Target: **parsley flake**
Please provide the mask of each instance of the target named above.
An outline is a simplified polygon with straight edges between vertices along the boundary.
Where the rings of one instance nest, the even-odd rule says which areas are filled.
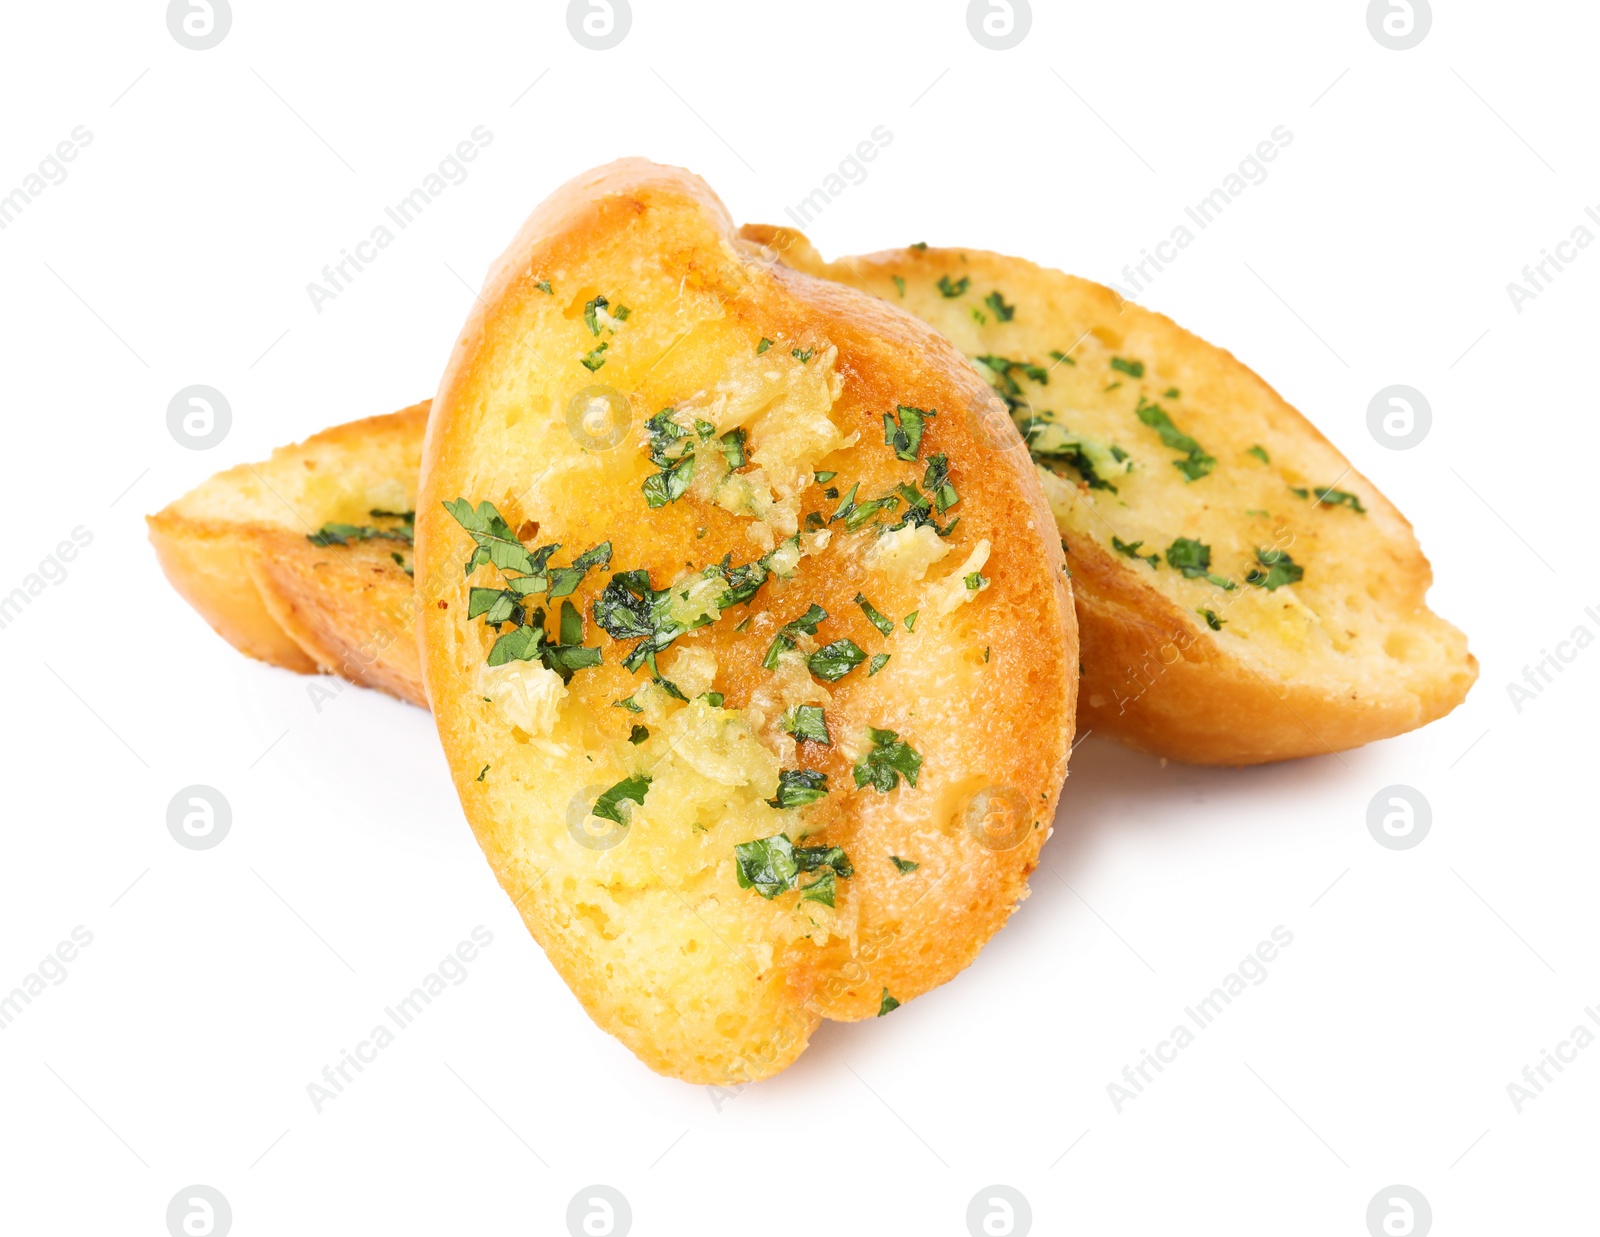
[[[1257,547],[1256,556],[1259,567],[1251,567],[1246,576],[1246,582],[1272,591],[1282,586],[1300,581],[1305,573],[1303,567],[1294,563],[1287,551]],[[1268,570],[1262,571],[1261,566]]]
[[[592,809],[592,815],[625,826],[630,823],[631,809],[626,811],[621,807],[622,801],[627,800],[641,806],[652,780],[650,774],[638,774],[620,781],[602,793]]]
[[[868,734],[872,747],[854,766],[853,775],[857,788],[869,786],[882,793],[889,793],[897,787],[901,776],[914,788],[922,763],[922,757],[893,731],[868,727]]]

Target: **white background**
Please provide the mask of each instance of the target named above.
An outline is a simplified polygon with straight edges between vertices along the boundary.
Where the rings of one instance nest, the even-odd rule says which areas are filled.
[[[1420,47],[1391,52],[1368,34],[1364,2],[1036,4],[1031,34],[1011,52],[978,46],[957,0],[635,3],[632,33],[613,51],[580,48],[558,3],[356,4],[238,0],[227,40],[201,53],[177,45],[156,2],[6,6],[0,38],[0,195],[81,124],[94,141],[0,237],[0,364],[7,379],[0,594],[18,585],[79,524],[94,541],[0,637],[5,772],[0,834],[0,992],[17,983],[78,924],[95,940],[0,1038],[0,1230],[161,1235],[174,1192],[204,1182],[229,1198],[235,1233],[565,1233],[567,1200],[591,1182],[622,1190],[639,1233],[965,1233],[968,1200],[992,1182],[1023,1191],[1038,1233],[1363,1234],[1373,1194],[1401,1182],[1430,1199],[1437,1234],[1576,1233],[1592,1223],[1600,1049],[1587,1050],[1518,1114],[1505,1088],[1599,1004],[1592,649],[1518,713],[1506,686],[1600,607],[1593,580],[1598,246],[1517,313],[1505,285],[1600,206],[1592,72],[1600,14],[1589,4],[1441,3]],[[778,1078],[723,1096],[655,1076],[589,1022],[519,924],[465,827],[426,713],[354,688],[316,711],[304,679],[243,660],[191,613],[161,579],[141,519],[211,473],[342,420],[391,410],[430,394],[483,271],[539,199],[584,168],[636,153],[701,172],[741,220],[779,221],[879,124],[894,140],[808,231],[829,256],[922,241],[998,249],[1112,281],[1279,124],[1294,143],[1141,299],[1238,354],[1309,415],[1411,518],[1437,572],[1433,606],[1468,631],[1483,677],[1462,709],[1424,731],[1346,754],[1241,772],[1166,765],[1091,737],[1079,750],[1031,898],[968,973],[881,1021],[823,1028],[799,1063]],[[495,934],[469,973],[318,1116],[305,1087],[478,924]],[[305,290],[478,124],[494,136],[469,173],[320,314]],[[1278,924],[1295,942],[1143,1095],[1116,1112],[1106,1088]],[[233,831],[214,851],[183,850],[166,831],[167,802],[191,782],[217,786],[233,804]],[[1367,802],[1393,782],[1417,787],[1433,805],[1433,831],[1415,850],[1388,851],[1366,831]],[[1435,424],[1415,450],[1385,450],[1366,431],[1368,399],[1393,382],[1425,392]],[[224,391],[235,420],[222,445],[195,453],[167,433],[167,401],[193,382]]]

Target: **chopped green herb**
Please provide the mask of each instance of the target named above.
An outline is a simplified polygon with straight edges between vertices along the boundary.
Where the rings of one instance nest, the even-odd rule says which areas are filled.
[[[896,275],[891,277],[901,298],[905,297],[906,283],[903,277]]]
[[[1145,367],[1142,361],[1128,360],[1118,357],[1113,357],[1110,363],[1111,368],[1115,371],[1123,373],[1135,379],[1140,379],[1144,377]]]
[[[1246,582],[1272,591],[1282,586],[1300,581],[1304,574],[1303,567],[1294,563],[1287,551],[1275,549],[1265,549],[1257,547],[1256,556],[1259,567],[1251,567],[1246,576]],[[1261,571],[1260,567],[1266,567],[1267,571]]]
[[[828,682],[837,682],[866,659],[866,654],[850,639],[842,638],[832,642],[810,655],[807,663],[811,673]]]
[[[483,782],[485,777],[491,766],[487,764],[481,769],[479,774],[475,780],[480,783]]]
[[[548,596],[551,601],[570,595],[578,588],[590,569],[597,567],[603,570],[611,564],[611,543],[607,541],[592,548],[577,558],[569,566],[550,569],[548,573]]]
[[[1006,303],[1001,293],[997,290],[986,296],[984,302],[995,315],[998,321],[1009,322],[1014,318],[1015,306]]]
[[[609,349],[609,342],[602,342],[581,359],[583,366],[592,372],[596,371],[606,363],[603,354]]]
[[[822,706],[814,704],[800,704],[784,713],[781,723],[783,729],[798,741],[813,742],[823,746],[832,746],[826,725],[825,712]]]
[[[1163,393],[1163,398],[1171,399],[1175,400],[1180,398],[1180,391],[1176,388],[1170,388]]]
[[[414,571],[412,567],[406,565],[405,560],[399,551],[391,552],[391,557],[396,564],[401,567],[405,574],[413,577]]]
[[[1048,419],[1053,413],[1017,422],[1033,460],[1047,465],[1058,463],[1069,466],[1077,470],[1089,488],[1118,492],[1117,486],[1100,475],[1092,451],[1098,450],[1053,420]]]
[[[932,497],[933,503],[937,511],[942,514],[959,501],[959,495],[949,480],[949,459],[943,452],[930,455],[922,483],[923,490]]]
[[[722,435],[719,441],[729,470],[734,471],[746,465],[748,458],[746,449],[747,431],[743,428],[735,428]]]
[[[548,295],[553,295],[553,289],[549,280],[539,280],[534,285],[537,289]]]
[[[714,620],[708,613],[685,625],[669,617],[671,589],[653,589],[646,569],[615,573],[593,605],[594,620],[614,639],[639,641],[622,664],[631,672],[648,663],[654,672],[654,656],[668,647],[680,636]],[[770,576],[771,553],[741,567],[730,567],[731,555],[701,571],[700,579],[722,578],[727,587],[713,605],[718,612],[751,600]]]
[[[861,483],[857,482],[828,519],[829,524],[843,518],[848,531],[856,531],[881,510],[891,508],[899,502],[899,498],[892,494],[858,505],[855,499]]]
[[[1204,607],[1196,609],[1196,613],[1202,616],[1211,630],[1220,632],[1226,621],[1218,617],[1213,610]]]
[[[612,702],[612,707],[618,707],[637,714],[643,712],[643,708],[630,696],[619,700]]]
[[[463,528],[474,538],[477,548],[465,567],[465,574],[469,575],[481,565],[490,563],[502,570],[512,570],[533,575],[535,570],[530,553],[513,532],[493,504],[485,499],[475,511],[467,499],[459,498],[443,505]]]
[[[958,297],[965,293],[970,285],[970,278],[963,276],[960,280],[952,282],[948,275],[942,275],[938,282],[938,289],[945,298],[952,299]]]
[[[869,727],[868,732],[872,747],[854,766],[853,775],[858,788],[870,785],[879,792],[888,793],[896,788],[902,775],[911,786],[915,787],[922,760],[919,754],[893,730],[881,730]]]
[[[1103,392],[1106,393],[1119,389],[1122,385],[1121,380],[1110,383],[1103,388]]]
[[[1141,394],[1136,412],[1142,423],[1157,430],[1163,444],[1172,449],[1186,452],[1186,459],[1173,461],[1174,467],[1178,468],[1190,483],[1210,473],[1216,465],[1216,459],[1205,452],[1193,438],[1177,429],[1166,412],[1158,404],[1147,402]]]
[[[989,664],[991,651],[990,646],[985,646],[983,653],[983,659],[985,664]]]
[[[896,855],[891,855],[890,859],[901,875],[909,874],[918,869],[922,865],[918,862],[905,860]]]
[[[883,987],[879,1010],[877,1016],[881,1017],[900,1007],[900,1002],[890,994],[887,987]]]
[[[791,355],[803,364],[808,363],[814,354],[814,349],[803,350],[798,347],[791,350]]]
[[[725,698],[723,693],[712,691],[708,691],[701,694],[698,698],[706,701],[710,707],[717,708],[721,708],[724,706]]]
[[[345,545],[358,541],[383,540],[397,541],[409,545],[414,544],[414,512],[390,512],[375,509],[368,513],[376,518],[391,518],[403,521],[399,527],[389,528],[341,523],[326,523],[315,533],[307,535],[307,540],[316,546]]]
[[[762,667],[768,670],[776,670],[780,653],[794,650],[797,646],[796,636],[802,632],[808,635],[815,635],[820,623],[828,617],[826,612],[813,602],[805,612],[797,618],[783,625],[774,636],[761,662]]]
[[[928,247],[927,243],[924,241],[914,242],[910,247],[911,249],[917,251],[926,251]]]
[[[1366,514],[1367,510],[1362,504],[1359,497],[1352,493],[1328,487],[1314,487],[1310,489],[1290,486],[1290,490],[1302,498],[1309,498],[1313,493],[1320,504],[1325,504],[1332,507],[1346,506],[1358,514]]]
[[[1262,463],[1270,465],[1270,459],[1268,454],[1264,448],[1257,444],[1249,448],[1247,453],[1259,459]]]
[[[883,414],[885,441],[894,451],[896,458],[908,462],[916,462],[927,419],[935,417],[937,412],[903,405],[898,405],[896,411],[897,417],[887,412]]]
[[[882,669],[891,659],[891,655],[886,653],[881,653],[873,656],[869,665],[868,677],[872,677]]]
[[[1161,558],[1158,553],[1142,554],[1138,552],[1145,542],[1142,540],[1126,544],[1113,534],[1112,541],[1113,548],[1120,553],[1131,558],[1141,559],[1149,564],[1152,570],[1157,569]]]
[[[636,724],[631,727],[629,738],[629,742],[635,745],[641,744],[649,738],[650,731],[644,726]]]
[[[989,579],[976,571],[968,573],[964,578],[965,587],[970,591],[978,591],[989,583]]]
[[[671,697],[687,704],[689,699],[675,683],[659,675],[654,675],[652,681]]]
[[[1013,371],[1020,370],[1026,378],[1042,385],[1048,385],[1048,371],[1041,366],[986,353],[973,359],[989,371],[989,380],[999,396],[1012,412],[1017,412],[1024,402],[1020,385],[1012,375]]]
[[[1177,538],[1167,549],[1166,558],[1169,565],[1178,570],[1187,578],[1204,578],[1220,588],[1231,590],[1237,586],[1233,582],[1210,572],[1211,552],[1209,545],[1187,538]]]
[[[762,355],[772,346],[773,342],[770,338],[762,337],[759,342],[756,349],[756,355]]]
[[[1051,350],[1048,355],[1054,360],[1059,363],[1064,363],[1071,366],[1076,366],[1076,361],[1066,353],[1059,350]]]
[[[673,419],[673,409],[669,406],[646,420],[647,446],[650,462],[663,471],[645,478],[642,488],[648,507],[657,508],[675,501],[686,493],[694,477],[696,443],[705,441],[714,430],[708,426],[706,431],[686,429]]]
[[[825,484],[833,479],[838,474],[833,471],[819,471],[814,473],[814,479],[819,484]]]
[[[803,806],[819,800],[828,794],[826,773],[814,770],[799,769],[780,771],[778,789],[775,798],[768,800],[769,805],[776,808],[785,809]]]
[[[836,878],[848,878],[853,875],[853,867],[844,851],[839,846],[795,847],[785,833],[736,845],[736,878],[740,888],[754,888],[763,897],[769,900],[784,892],[800,888],[804,900],[808,889],[817,887],[818,893],[809,899],[832,906]],[[807,886],[800,886],[801,873],[822,870],[823,875]],[[819,888],[826,882],[826,890]]]
[[[598,337],[600,333],[600,324],[597,319],[597,310],[606,308],[610,304],[605,296],[597,296],[587,302],[584,311],[584,322],[594,337]]]
[[[908,632],[914,631],[914,627],[920,611],[913,611],[904,616],[903,625]]]
[[[620,781],[601,794],[592,809],[592,813],[596,818],[606,819],[625,826],[630,823],[621,807],[622,801],[627,800],[641,806],[652,780],[650,774],[638,774]]]
[[[894,626],[893,621],[885,616],[873,606],[871,602],[858,592],[853,600],[863,611],[871,623],[886,637],[892,634]]]

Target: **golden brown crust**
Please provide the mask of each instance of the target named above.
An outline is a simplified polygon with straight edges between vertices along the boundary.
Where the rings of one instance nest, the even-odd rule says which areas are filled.
[[[170,583],[220,635],[247,655],[299,673],[333,672],[415,703],[424,703],[414,641],[409,630],[410,578],[391,556],[403,544],[386,541],[316,547],[306,537],[328,522],[367,523],[370,507],[409,511],[415,500],[416,474],[428,409],[426,401],[393,414],[366,418],[330,428],[300,443],[276,450],[269,461],[227,469],[147,520],[151,541]]]
[[[820,1018],[853,1019],[878,1013],[885,991],[904,1002],[965,967],[1024,895],[1065,774],[1076,692],[1075,620],[1051,515],[1026,460],[977,463],[982,426],[1004,413],[949,344],[912,317],[850,290],[755,260],[737,246],[724,208],[693,175],[631,159],[577,179],[537,210],[492,274],[441,383],[427,434],[418,519],[418,573],[440,581],[421,623],[424,680],[464,807],[492,867],[545,951],[594,1019],[656,1070],[693,1081],[730,1082],[768,1075],[794,1060]],[[947,453],[961,495],[949,557],[922,582],[869,577],[861,563],[873,534],[842,532],[756,592],[744,624],[729,614],[679,641],[665,658],[711,655],[722,706],[666,704],[639,748],[627,742],[638,717],[612,706],[647,682],[618,664],[630,647],[598,632],[591,605],[611,572],[645,568],[658,588],[689,566],[756,557],[755,521],[694,495],[647,510],[639,486],[650,472],[639,421],[661,408],[694,402],[761,352],[757,340],[773,342],[770,365],[801,382],[837,365],[831,429],[860,443],[831,449],[823,466],[865,497],[921,476],[930,452]],[[557,563],[605,538],[612,545],[611,571],[589,575],[575,596],[605,664],[577,673],[547,738],[508,729],[480,685],[491,634],[466,618],[468,584],[459,571],[472,546],[441,505],[454,499],[490,500],[526,541],[563,543]],[[801,814],[772,810],[741,781],[694,803],[703,776],[697,740],[666,741],[697,715],[734,729],[769,720],[775,674],[760,664],[779,627],[816,603],[829,615],[816,641],[850,638],[869,653],[892,653],[880,675],[860,667],[826,688],[831,748],[807,742],[795,756],[828,777],[829,797]],[[829,911],[785,893],[771,903],[734,882],[733,846],[800,826],[810,845],[843,845],[854,867]],[[569,799],[643,769],[655,779],[620,846],[591,852],[568,836]],[[853,600],[862,590],[897,620],[982,540],[991,542],[987,588],[947,617],[930,616],[885,640]],[[630,437],[606,453],[577,450],[562,420],[570,394],[596,380],[626,392],[636,413]],[[897,731],[924,756],[920,780],[887,793],[853,788],[851,747],[868,725]],[[883,442],[882,414],[899,404],[935,409],[918,465],[898,463]],[[592,377],[577,364],[603,333],[582,323],[585,304],[599,294],[632,309]],[[985,820],[1021,821],[1004,848],[983,845],[966,824]],[[827,515],[839,502],[809,484],[801,507]],[[765,432],[754,422],[751,460],[760,467]],[[487,588],[497,577],[485,566],[469,582]],[[890,855],[921,865],[902,874]]]
[[[804,237],[786,228],[750,225],[740,235],[790,264],[903,305],[945,331],[971,356],[993,354],[1036,363],[1063,377],[1049,350],[1115,351],[1150,364],[1150,400],[1181,390],[1180,424],[1221,458],[1221,470],[1268,469],[1270,514],[1241,509],[1221,522],[1207,506],[1220,500],[1215,476],[1188,486],[1168,478],[1166,537],[1142,547],[1159,551],[1174,534],[1223,542],[1291,547],[1295,562],[1315,564],[1305,586],[1275,595],[1309,597],[1296,611],[1322,627],[1311,634],[1248,630],[1249,610],[1267,599],[1248,587],[1222,592],[1113,550],[1110,535],[1127,527],[1128,511],[1083,485],[1048,484],[1073,573],[1084,664],[1078,726],[1163,756],[1201,764],[1249,764],[1342,750],[1419,727],[1455,708],[1476,678],[1477,666],[1460,633],[1427,610],[1425,596],[1433,577],[1408,522],[1306,419],[1238,359],[1106,288],[1013,258],[974,250],[929,249],[891,251],[825,263]],[[1366,516],[1283,496],[1319,483],[1357,494]],[[996,288],[1017,314],[1001,322],[980,298]],[[1209,607],[1224,620],[1224,632],[1213,632],[1196,614]],[[955,297],[934,290],[941,277],[971,290]],[[1024,392],[1043,402],[1060,395],[1042,384]],[[1123,428],[1125,446],[1143,432],[1136,422]],[[1243,457],[1255,443],[1273,462]]]

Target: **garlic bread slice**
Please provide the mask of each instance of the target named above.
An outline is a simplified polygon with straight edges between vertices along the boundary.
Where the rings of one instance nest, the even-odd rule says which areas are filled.
[[[334,673],[417,704],[425,704],[414,632],[411,525],[428,405],[426,401],[396,413],[355,421],[325,430],[301,443],[279,449],[265,462],[241,465],[220,473],[147,520],[150,538],[170,583],[223,638],[247,655],[300,673]]]
[[[1425,604],[1433,574],[1405,517],[1297,411],[1236,358],[1104,287],[1019,259],[981,251],[916,247],[825,263],[802,235],[787,229],[751,225],[742,232],[797,269],[870,293],[929,322],[961,349],[1008,407],[1037,468],[1067,547],[1081,632],[1083,665],[1079,726],[1159,755],[1204,764],[1244,765],[1346,749],[1423,726],[1459,705],[1478,675],[1464,636]]]
[[[421,621],[424,682],[465,813],[502,887],[590,1016],[656,1071],[703,1084],[750,1081],[779,1071],[801,1053],[818,1021],[883,1014],[961,971],[1019,903],[1051,822],[1070,749],[1077,677],[1076,628],[1059,537],[1027,456],[996,457],[982,438],[1005,414],[963,357],[920,321],[860,292],[790,270],[739,244],[726,211],[702,180],[681,170],[628,159],[574,179],[538,209],[491,273],[432,404],[417,513],[417,577],[431,582]]]

